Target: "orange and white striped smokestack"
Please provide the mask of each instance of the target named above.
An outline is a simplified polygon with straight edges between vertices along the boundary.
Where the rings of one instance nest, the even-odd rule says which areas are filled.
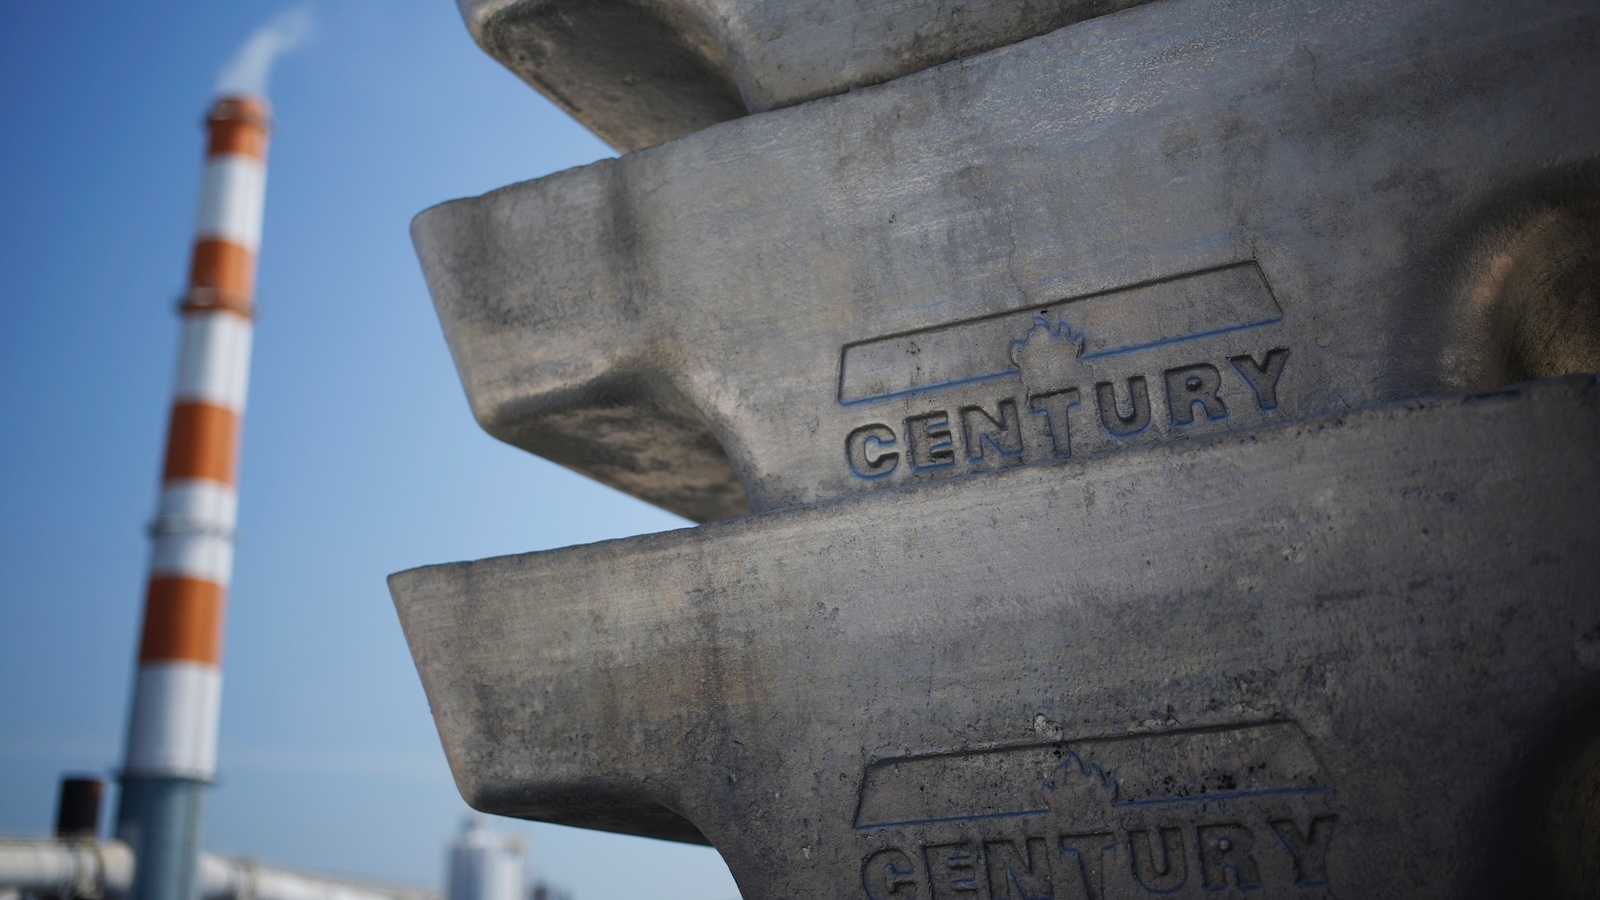
[[[193,857],[198,850],[201,791],[215,773],[221,693],[221,664],[225,608],[232,567],[239,450],[251,348],[254,283],[263,209],[269,107],[262,98],[230,95],[214,102],[207,117],[208,145],[187,294],[181,304],[182,338],[144,611],[135,687],[122,774],[119,831],[135,845],[137,868],[134,896],[193,896]]]

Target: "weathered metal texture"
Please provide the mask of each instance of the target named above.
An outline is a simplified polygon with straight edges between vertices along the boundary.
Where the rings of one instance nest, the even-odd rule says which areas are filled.
[[[1600,368],[1600,177],[1600,9],[1590,2],[1339,2],[1176,0],[1142,5],[865,90],[723,124],[661,146],[425,211],[412,228],[441,320],[477,418],[491,434],[699,521],[942,479],[1341,412],[1362,404]]]
[[[624,153],[652,145],[731,119],[878,83],[1150,0],[968,0],[953,8],[937,0],[637,0],[457,0],[463,17],[479,46]]]
[[[390,584],[462,795],[484,811],[717,846],[748,898],[1134,898],[1148,894],[1396,897],[1593,896],[1600,860],[1600,388],[1589,374],[1478,394],[1441,394],[1600,368],[1600,8],[1554,1],[976,3],[943,30],[925,2],[460,0],[479,42],[622,148],[735,119],[670,143],[424,212],[412,230],[459,371],[478,419],[495,436],[697,520],[759,515],[682,532],[398,574]]]
[[[1448,395],[1257,431],[851,499],[659,535],[399,573],[390,584],[459,787],[472,805],[493,813],[714,844],[748,898],[1195,897],[1261,888],[1266,897],[1455,898],[1593,895],[1581,876],[1600,838],[1595,759],[1600,750],[1600,388],[1592,377],[1569,377],[1482,395]]]

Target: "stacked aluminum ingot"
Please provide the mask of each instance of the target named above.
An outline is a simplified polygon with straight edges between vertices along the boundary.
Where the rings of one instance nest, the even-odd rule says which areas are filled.
[[[471,804],[490,812],[716,846],[748,898],[1128,898],[1146,896],[1401,897],[1596,896],[1600,882],[1600,321],[1600,9],[1588,2],[978,0],[461,0],[478,42],[626,155],[425,212],[413,231],[446,334],[479,422],[496,436],[696,520],[733,519],[668,534],[400,573],[390,583],[459,786]]]

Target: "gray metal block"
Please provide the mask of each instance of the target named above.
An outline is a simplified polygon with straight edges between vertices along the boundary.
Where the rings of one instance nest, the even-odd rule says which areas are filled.
[[[1178,0],[1141,5],[862,91],[733,121],[642,152],[431,209],[412,228],[447,338],[478,419],[491,434],[699,521],[759,511],[1337,413],[1363,404],[1600,368],[1600,179],[1600,11],[1590,2]]]
[[[457,0],[463,17],[479,46],[623,153],[652,145],[728,120],[874,84],[1150,0],[968,0],[955,7],[931,0],[637,0]]]
[[[1455,898],[1592,895],[1593,848],[1600,845],[1600,477],[1600,385],[1576,376],[1480,395],[1440,396],[1232,435],[863,496],[659,535],[398,573],[390,585],[461,793],[484,811],[680,840],[707,840],[721,851],[746,898],[951,898],[1207,896]]]

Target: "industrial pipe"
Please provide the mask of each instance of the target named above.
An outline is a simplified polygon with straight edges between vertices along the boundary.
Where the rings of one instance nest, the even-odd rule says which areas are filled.
[[[201,856],[200,879],[203,900],[441,900],[440,892],[431,890],[365,884],[271,868],[251,860],[234,860],[207,853]]]
[[[136,871],[135,858],[128,845],[120,841],[103,842],[0,838],[0,900],[6,900],[30,894],[94,898],[122,896],[133,886]],[[442,900],[439,891],[362,883],[275,869],[251,860],[235,860],[204,852],[199,858],[197,886],[201,900]]]
[[[99,897],[121,894],[133,883],[134,857],[125,843],[119,842],[67,841],[0,838],[0,898],[10,892],[17,894],[40,894],[70,897]]]

